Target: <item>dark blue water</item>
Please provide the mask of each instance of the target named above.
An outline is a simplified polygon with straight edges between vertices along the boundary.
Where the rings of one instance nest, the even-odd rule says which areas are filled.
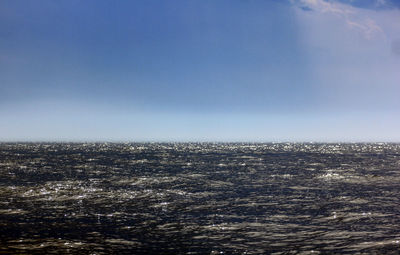
[[[42,253],[123,254],[292,254],[400,254],[400,144],[394,144],[202,144],[194,143],[172,144],[15,144],[2,143],[0,149],[0,253],[36,254]]]

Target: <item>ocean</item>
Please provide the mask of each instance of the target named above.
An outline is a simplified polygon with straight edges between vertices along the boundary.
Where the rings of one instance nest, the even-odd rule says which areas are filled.
[[[400,254],[400,144],[373,143],[326,144],[322,143],[0,143],[0,254],[235,254]]]

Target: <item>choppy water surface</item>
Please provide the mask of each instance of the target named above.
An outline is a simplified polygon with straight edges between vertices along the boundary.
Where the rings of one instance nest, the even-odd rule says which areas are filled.
[[[0,145],[0,253],[25,253],[146,254],[150,253],[173,254],[274,254],[381,253],[398,254],[400,247],[400,145],[396,144],[190,144],[4,144]]]

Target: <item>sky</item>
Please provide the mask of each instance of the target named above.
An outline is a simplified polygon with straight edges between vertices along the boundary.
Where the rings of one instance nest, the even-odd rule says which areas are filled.
[[[162,141],[285,142],[400,142],[400,0],[394,0],[183,0],[109,1],[103,0],[1,0],[0,5],[0,141],[102,141],[131,142]]]

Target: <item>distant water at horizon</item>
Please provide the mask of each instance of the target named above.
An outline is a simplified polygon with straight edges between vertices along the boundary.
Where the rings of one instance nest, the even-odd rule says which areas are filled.
[[[208,254],[400,254],[400,144],[394,143],[0,143],[0,254],[37,254]]]

